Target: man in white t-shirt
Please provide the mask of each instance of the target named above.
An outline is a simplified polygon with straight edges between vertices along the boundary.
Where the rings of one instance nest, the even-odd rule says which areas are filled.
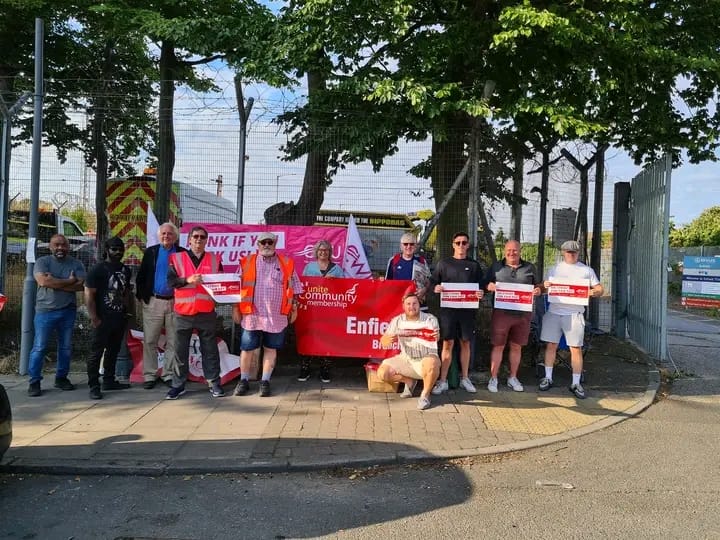
[[[380,379],[387,382],[404,383],[405,387],[401,397],[410,399],[418,379],[423,381],[423,388],[416,408],[423,410],[430,407],[430,393],[439,375],[441,363],[438,353],[437,342],[439,335],[439,324],[436,316],[420,311],[420,302],[416,292],[410,292],[403,297],[403,309],[404,313],[393,318],[380,341],[383,348],[391,348],[396,341],[401,351],[398,355],[384,360],[378,369],[377,374]]]
[[[538,390],[545,391],[553,386],[553,367],[555,362],[558,345],[563,333],[571,354],[572,382],[568,390],[581,400],[585,398],[585,391],[580,382],[583,366],[582,348],[584,340],[585,321],[584,316],[585,306],[580,305],[557,303],[551,303],[548,312],[544,315],[542,323],[541,340],[546,342],[546,346],[544,362],[545,366],[545,377],[541,379]],[[588,293],[589,297],[601,297],[604,290],[594,270],[578,260],[580,245],[577,241],[572,240],[564,242],[561,246],[563,261],[550,269],[548,273],[548,279],[544,282],[544,286],[547,290],[554,282],[560,282],[564,279],[589,279],[589,286]]]

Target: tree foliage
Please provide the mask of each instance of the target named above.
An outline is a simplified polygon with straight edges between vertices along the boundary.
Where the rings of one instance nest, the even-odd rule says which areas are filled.
[[[690,223],[681,227],[672,227],[670,234],[670,246],[675,247],[712,246],[720,246],[720,206],[714,206],[705,210],[695,219]]]

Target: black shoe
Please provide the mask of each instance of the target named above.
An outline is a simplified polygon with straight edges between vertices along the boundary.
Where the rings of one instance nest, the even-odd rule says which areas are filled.
[[[267,397],[271,395],[270,386],[270,385],[269,381],[261,381],[260,384],[260,396],[263,397]]]
[[[145,381],[143,384],[143,388],[147,390],[153,389],[156,385],[156,381],[152,380],[150,381]]]
[[[177,387],[171,387],[169,391],[167,392],[165,400],[175,400],[177,399],[186,392],[184,384],[183,386]]]
[[[67,377],[63,377],[61,378],[56,378],[55,380],[54,387],[60,389],[64,391],[70,391],[75,390],[75,385],[71,383]]]
[[[245,379],[241,379],[236,386],[233,394],[236,396],[242,396],[246,395],[249,391],[249,381]]]
[[[119,390],[128,389],[132,386],[130,384],[122,383],[115,381],[102,382],[102,391],[115,390]]]
[[[103,398],[103,396],[101,392],[101,388],[99,386],[95,386],[91,388],[90,387],[89,395],[90,399],[95,400],[99,400]]]
[[[225,392],[220,383],[220,379],[213,381],[209,389],[210,392],[213,398],[225,397]]]
[[[302,382],[306,382],[310,377],[310,370],[309,366],[301,366],[299,374],[297,378],[298,381]]]
[[[329,369],[326,367],[322,367],[320,370],[320,378],[321,382],[325,383],[329,383],[331,382],[330,373]]]
[[[42,395],[41,386],[40,381],[36,381],[31,383],[30,382],[28,389],[28,396],[33,397],[38,397]]]

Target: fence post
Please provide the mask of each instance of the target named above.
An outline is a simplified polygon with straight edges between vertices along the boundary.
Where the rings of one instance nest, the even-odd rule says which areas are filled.
[[[621,339],[626,339],[627,335],[628,262],[629,217],[630,182],[619,182],[614,185],[614,214],[612,268],[612,319],[611,326],[613,335]]]

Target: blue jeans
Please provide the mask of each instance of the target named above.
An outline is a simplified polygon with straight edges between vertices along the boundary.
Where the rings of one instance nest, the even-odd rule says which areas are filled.
[[[42,380],[43,361],[49,340],[53,332],[57,330],[57,341],[58,345],[56,378],[66,378],[69,371],[71,355],[71,343],[73,330],[76,317],[76,306],[70,306],[63,309],[43,312],[36,312],[34,320],[34,341],[29,360],[29,368],[30,384]]]

